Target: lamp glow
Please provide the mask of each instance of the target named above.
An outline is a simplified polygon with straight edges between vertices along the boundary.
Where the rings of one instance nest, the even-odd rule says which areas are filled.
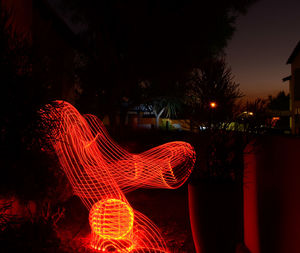
[[[216,108],[217,106],[216,102],[211,102],[210,105],[211,108]]]

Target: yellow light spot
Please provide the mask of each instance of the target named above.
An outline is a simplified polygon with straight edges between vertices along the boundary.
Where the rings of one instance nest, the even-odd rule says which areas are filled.
[[[211,102],[210,105],[211,108],[216,108],[217,104],[215,102]]]

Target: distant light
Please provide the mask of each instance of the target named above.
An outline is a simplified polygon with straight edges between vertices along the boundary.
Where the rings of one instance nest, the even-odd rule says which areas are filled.
[[[217,106],[216,102],[211,102],[210,105],[211,108],[216,108]]]
[[[272,127],[276,127],[277,122],[280,120],[280,117],[272,117],[271,124]]]
[[[253,116],[255,114],[252,112],[245,111],[241,114],[244,114],[248,116],[248,115]]]

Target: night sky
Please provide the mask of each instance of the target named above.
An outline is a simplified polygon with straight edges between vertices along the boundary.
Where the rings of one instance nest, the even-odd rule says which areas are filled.
[[[269,95],[275,95],[280,91],[288,92],[288,82],[283,83],[282,78],[290,75],[290,65],[285,64],[287,60],[300,38],[300,0],[260,0],[252,6],[251,6],[245,16],[240,16],[237,21],[237,29],[233,36],[232,40],[228,42],[228,48],[225,50],[227,55],[227,61],[231,66],[236,82],[240,83],[241,90],[245,95],[244,100],[252,100],[258,97],[265,98]],[[59,2],[59,0],[51,0],[52,4]]]
[[[245,99],[253,99],[256,97],[267,97],[269,94],[274,95],[279,91],[283,90],[288,92],[288,82],[283,83],[282,78],[290,75],[290,65],[286,65],[286,62],[300,38],[300,0],[261,0],[250,7],[246,15],[238,18],[237,30],[228,45],[227,51],[227,58],[238,83],[240,83],[240,88],[245,95]]]
[[[260,0],[251,6],[245,16],[240,16],[237,21],[237,29],[228,45],[226,50],[227,60],[232,69],[236,82],[240,84],[241,91],[246,95],[243,99],[248,99],[252,100],[257,97],[265,98],[269,95],[274,95],[283,90],[288,92],[288,82],[283,83],[282,78],[290,75],[290,65],[285,64],[287,60],[300,38],[300,0]],[[58,4],[60,0],[48,0],[54,7]],[[20,12],[26,11],[25,4],[19,7]],[[74,30],[79,30],[78,26],[74,29],[74,25],[72,25],[65,19]],[[59,8],[54,8],[59,12]]]

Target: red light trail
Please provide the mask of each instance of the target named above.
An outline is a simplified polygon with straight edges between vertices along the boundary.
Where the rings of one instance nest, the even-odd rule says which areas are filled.
[[[74,194],[78,195],[90,212],[89,219],[92,232],[90,245],[93,249],[110,252],[168,252],[166,245],[157,227],[146,217],[131,207],[124,194],[141,187],[146,188],[163,188],[174,189],[180,187],[188,178],[192,170],[195,160],[195,151],[189,143],[177,141],[164,144],[139,154],[131,154],[122,148],[112,140],[101,121],[95,115],[82,115],[69,103],[62,101],[55,101],[56,106],[46,105],[47,110],[41,112],[43,119],[55,122],[55,127],[48,133],[61,165],[73,188]]]

